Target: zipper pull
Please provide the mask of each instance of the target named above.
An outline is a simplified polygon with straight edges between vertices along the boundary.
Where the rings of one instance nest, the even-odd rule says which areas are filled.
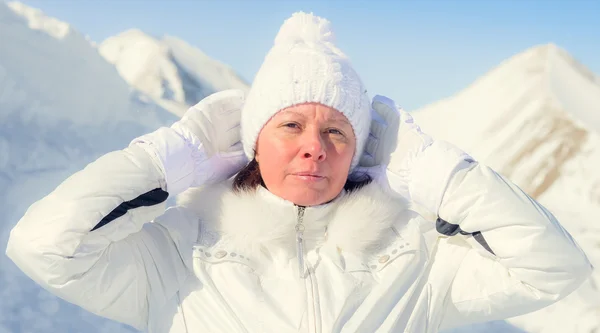
[[[301,206],[298,206],[297,222],[295,226],[296,236],[296,244],[297,256],[299,272],[299,276],[301,279],[304,278],[305,267],[304,258],[304,242],[303,235],[305,228],[303,221],[304,217],[305,207]]]

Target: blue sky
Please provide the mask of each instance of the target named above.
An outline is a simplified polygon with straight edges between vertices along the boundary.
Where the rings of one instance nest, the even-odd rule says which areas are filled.
[[[42,9],[47,14],[68,22],[95,41],[101,41],[110,36],[131,28],[138,28],[155,36],[170,35],[181,38],[213,57],[233,67],[248,81],[252,80],[283,21],[296,10],[311,11],[330,20],[336,33],[339,46],[352,60],[371,93],[387,95],[395,99],[407,109],[413,109],[456,93],[505,59],[532,46],[552,42],[563,48],[595,73],[600,73],[600,0],[484,0],[424,0],[369,0],[294,1],[258,0],[169,0],[22,0],[25,4]]]

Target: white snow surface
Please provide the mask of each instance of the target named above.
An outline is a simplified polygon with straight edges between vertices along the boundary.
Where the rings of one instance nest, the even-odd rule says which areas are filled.
[[[0,333],[37,332],[131,332],[125,326],[105,320],[80,309],[57,298],[41,288],[22,273],[4,254],[9,231],[32,203],[48,193],[68,176],[106,152],[124,147],[137,136],[173,122],[177,118],[166,110],[151,102],[149,98],[129,86],[120,76],[112,64],[108,63],[84,37],[66,24],[18,3],[0,3],[0,249]]]
[[[178,115],[182,115],[187,108],[196,103],[206,96],[217,91],[233,88],[247,90],[250,86],[232,68],[206,55],[202,51],[175,37],[169,36],[158,39],[136,29],[132,29],[107,39],[99,45],[99,51],[108,61],[114,64],[121,75],[129,84],[152,97],[156,102]]]
[[[586,252],[595,267],[600,265],[600,225],[597,221],[600,211],[600,113],[600,80],[564,50],[552,44],[533,47],[508,59],[456,95],[412,112],[415,120],[425,132],[436,138],[454,143],[484,163],[505,175],[551,210]],[[513,325],[528,332],[587,332],[600,331],[600,274],[596,270],[592,277],[570,296],[554,305],[533,313],[508,320]]]
[[[26,18],[29,28],[42,31],[57,39],[63,39],[70,31],[70,26],[65,22],[63,22],[55,18],[46,16],[41,10],[29,7],[17,1],[11,1],[6,4],[16,13]]]
[[[136,136],[172,122],[190,105],[212,92],[233,87],[248,88],[229,67],[213,60],[181,40],[171,37],[159,40],[134,29],[108,39],[98,49],[83,36],[67,24],[17,2],[0,3],[0,165],[0,248],[5,248],[9,231],[28,206],[49,192],[65,178],[102,154],[125,146]],[[597,267],[600,263],[600,225],[594,222],[600,211],[600,143],[600,80],[557,46],[547,45],[533,48],[506,61],[457,95],[412,112],[423,129],[437,138],[449,140],[509,177],[551,209],[578,241]],[[51,295],[22,274],[6,256],[0,255],[0,333],[41,332],[133,332],[130,328],[102,319]],[[450,330],[444,333],[592,332],[600,329],[600,275],[596,273],[580,289],[555,305],[534,313],[515,318]]]

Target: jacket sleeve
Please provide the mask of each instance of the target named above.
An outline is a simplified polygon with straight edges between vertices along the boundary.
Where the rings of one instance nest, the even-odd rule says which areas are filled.
[[[159,306],[174,294],[187,273],[184,260],[178,251],[179,247],[192,241],[197,233],[197,225],[193,226],[192,219],[179,209],[170,209],[165,213],[165,202],[167,198],[164,167],[147,142],[137,142],[122,150],[111,152],[101,157],[67,179],[48,195],[32,205],[10,233],[6,253],[24,273],[50,292],[95,314],[127,324],[141,330],[145,330],[151,306]],[[174,159],[189,159],[189,147],[168,128],[162,128],[152,134],[155,139],[154,145],[159,146]],[[184,179],[187,175],[184,169],[170,171],[171,179]]]
[[[577,288],[591,273],[592,267],[585,254],[569,234],[548,210],[525,193],[517,186],[490,168],[468,158],[459,150],[445,142],[437,142],[423,152],[417,163],[414,182],[410,184],[412,194],[419,200],[438,208],[436,227],[438,232],[446,236],[463,238],[470,247],[460,261],[449,261],[458,265],[446,302],[447,306],[442,328],[511,317],[540,309],[565,297]],[[438,183],[430,183],[431,178]]]

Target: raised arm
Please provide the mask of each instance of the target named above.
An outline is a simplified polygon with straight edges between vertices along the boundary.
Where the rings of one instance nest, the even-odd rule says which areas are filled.
[[[378,95],[374,100],[373,107],[380,119],[378,124],[371,125],[380,141],[371,152],[384,164],[387,183],[396,194],[407,197],[427,211],[437,216],[436,228],[441,237],[461,238],[454,246],[440,247],[438,251],[456,251],[461,260],[440,260],[446,253],[435,253],[442,265],[460,261],[459,265],[448,270],[452,283],[441,329],[470,323],[510,317],[539,309],[565,297],[579,286],[591,273],[592,267],[583,251],[549,211],[515,185],[490,168],[476,161],[462,150],[446,142],[434,140],[420,130],[408,113],[397,109],[393,101]]]
[[[50,292],[93,313],[130,325],[141,330],[146,327],[150,308],[158,307],[174,294],[188,273],[187,264],[188,250],[196,238],[199,223],[185,211],[177,208],[165,210],[165,202],[168,196],[177,194],[190,187],[216,182],[227,178],[246,162],[239,144],[239,129],[234,124],[239,121],[239,108],[243,101],[243,93],[236,91],[227,91],[210,96],[188,111],[182,119],[169,128],[163,128],[136,139],[125,149],[108,153],[67,179],[51,193],[31,206],[11,232],[6,252],[22,271]]]
[[[448,145],[435,143],[427,148],[414,165],[415,173],[409,187],[413,200],[426,204],[437,216],[436,229],[441,235],[462,238],[470,247],[466,252],[458,251],[463,258],[457,268],[448,270],[455,273],[447,301],[441,329],[479,322],[508,318],[541,309],[569,295],[591,274],[592,267],[586,256],[571,236],[548,210],[525,193],[517,186],[488,167],[477,162],[464,160],[464,154]],[[430,176],[438,173],[446,176],[439,178]],[[426,185],[432,179],[440,181]],[[452,246],[444,249],[452,252]]]

